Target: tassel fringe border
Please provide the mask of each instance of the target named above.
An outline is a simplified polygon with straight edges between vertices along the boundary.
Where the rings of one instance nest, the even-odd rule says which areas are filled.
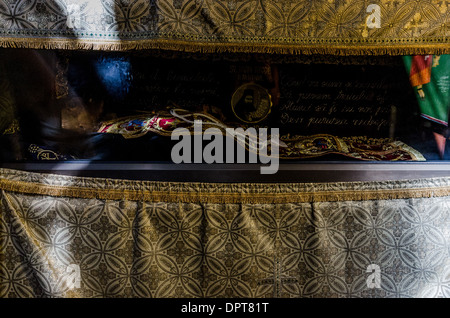
[[[159,50],[181,51],[191,53],[241,53],[264,54],[301,55],[327,55],[350,56],[371,55],[375,56],[386,55],[396,56],[409,55],[423,55],[430,54],[439,55],[450,54],[450,44],[446,37],[442,38],[418,41],[414,44],[408,43],[401,39],[384,44],[384,40],[374,44],[369,44],[365,41],[361,43],[344,45],[328,44],[280,44],[268,42],[264,43],[220,42],[209,42],[162,39],[140,40],[123,40],[111,41],[84,39],[54,38],[0,38],[0,47],[9,48],[44,49],[67,50],[120,51]]]
[[[413,181],[414,186],[404,187],[401,181],[386,182],[385,186],[378,189],[358,189],[358,182],[351,182],[339,184],[333,184],[333,189],[314,189],[314,185],[309,184],[243,184],[193,183],[141,182],[128,181],[114,180],[116,186],[121,183],[122,188],[96,188],[94,184],[101,184],[104,179],[85,178],[90,187],[52,185],[28,181],[12,180],[5,178],[0,178],[0,191],[34,195],[88,199],[136,201],[159,202],[194,203],[199,204],[206,203],[229,204],[270,204],[332,202],[406,199],[443,197],[450,196],[450,179],[445,179],[442,185],[420,187],[421,184],[430,184],[430,179]],[[51,175],[45,175],[45,179],[50,179]],[[344,190],[334,190],[339,187]],[[440,183],[435,180],[434,184]]]

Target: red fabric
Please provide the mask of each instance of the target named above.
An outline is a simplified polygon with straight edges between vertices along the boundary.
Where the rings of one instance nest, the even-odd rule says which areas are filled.
[[[431,81],[431,70],[433,59],[433,55],[416,55],[418,56],[413,56],[413,58],[410,73],[410,79],[411,83],[414,87],[426,84]]]

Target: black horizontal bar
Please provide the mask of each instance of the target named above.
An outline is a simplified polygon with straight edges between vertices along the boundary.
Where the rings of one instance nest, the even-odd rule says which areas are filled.
[[[175,164],[168,162],[109,162],[73,161],[71,162],[36,162],[2,163],[0,167],[4,168],[36,172],[78,176],[110,178],[158,181],[213,182],[329,182],[397,180],[442,177],[450,177],[450,163],[444,161],[424,162],[326,162],[280,163],[277,174],[261,174],[260,169],[262,165],[258,164]]]

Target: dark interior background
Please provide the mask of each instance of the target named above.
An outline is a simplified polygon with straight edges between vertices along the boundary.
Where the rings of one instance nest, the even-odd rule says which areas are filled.
[[[1,136],[2,162],[33,160],[26,150],[31,143],[54,150],[73,158],[103,161],[130,161],[165,162],[170,161],[170,151],[173,145],[169,138],[150,134],[137,139],[127,140],[118,135],[99,134],[92,130],[68,129],[63,127],[63,109],[69,107],[67,100],[76,98],[82,104],[87,115],[97,123],[110,118],[137,114],[145,111],[160,110],[173,105],[193,111],[200,111],[207,107],[227,123],[240,124],[231,112],[230,101],[234,90],[247,79],[253,79],[271,91],[278,85],[279,95],[267,119],[255,126],[278,127],[281,133],[305,135],[324,133],[341,136],[395,137],[421,152],[429,160],[440,160],[431,132],[439,128],[421,119],[417,103],[406,72],[401,57],[318,57],[313,56],[292,58],[237,55],[224,56],[185,54],[166,54],[162,52],[116,53],[92,52],[73,52],[3,49],[0,54],[6,70],[6,76],[14,88],[18,116],[21,126],[20,137],[13,140],[7,136]],[[63,75],[69,92],[64,98],[58,99],[54,83]],[[278,75],[277,80],[265,77],[262,70],[267,64],[271,65]],[[349,159],[337,156],[325,156],[314,160],[327,161],[344,161]],[[18,142],[21,147],[21,154],[14,153]],[[57,66],[63,65],[67,68],[62,73]],[[450,158],[447,148],[444,159]]]

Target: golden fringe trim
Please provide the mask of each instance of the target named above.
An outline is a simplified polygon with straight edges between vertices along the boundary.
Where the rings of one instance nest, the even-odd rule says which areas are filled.
[[[200,204],[205,203],[230,204],[267,204],[300,203],[334,202],[351,201],[386,200],[428,198],[450,196],[450,186],[402,189],[358,190],[327,191],[280,193],[245,193],[239,192],[233,193],[225,192],[221,193],[219,185],[214,193],[209,192],[151,191],[136,190],[83,188],[79,187],[46,185],[27,182],[0,179],[0,189],[4,191],[19,193],[23,194],[84,199],[115,200],[180,203],[179,202]]]
[[[370,44],[364,43],[351,45],[313,44],[309,45],[297,44],[279,44],[267,42],[263,43],[236,43],[229,42],[225,43],[188,41],[163,39],[141,40],[124,40],[110,41],[83,39],[72,39],[50,38],[43,39],[35,38],[0,38],[0,47],[9,48],[45,49],[66,50],[122,51],[141,50],[168,50],[195,53],[252,53],[256,54],[309,55],[328,55],[351,56],[372,55],[376,56],[385,55],[421,55],[432,54],[439,55],[450,54],[450,44],[446,37],[441,37],[442,41],[428,41],[424,40],[420,43],[395,45],[388,39],[385,39],[391,43],[387,45],[381,41],[377,44]]]

